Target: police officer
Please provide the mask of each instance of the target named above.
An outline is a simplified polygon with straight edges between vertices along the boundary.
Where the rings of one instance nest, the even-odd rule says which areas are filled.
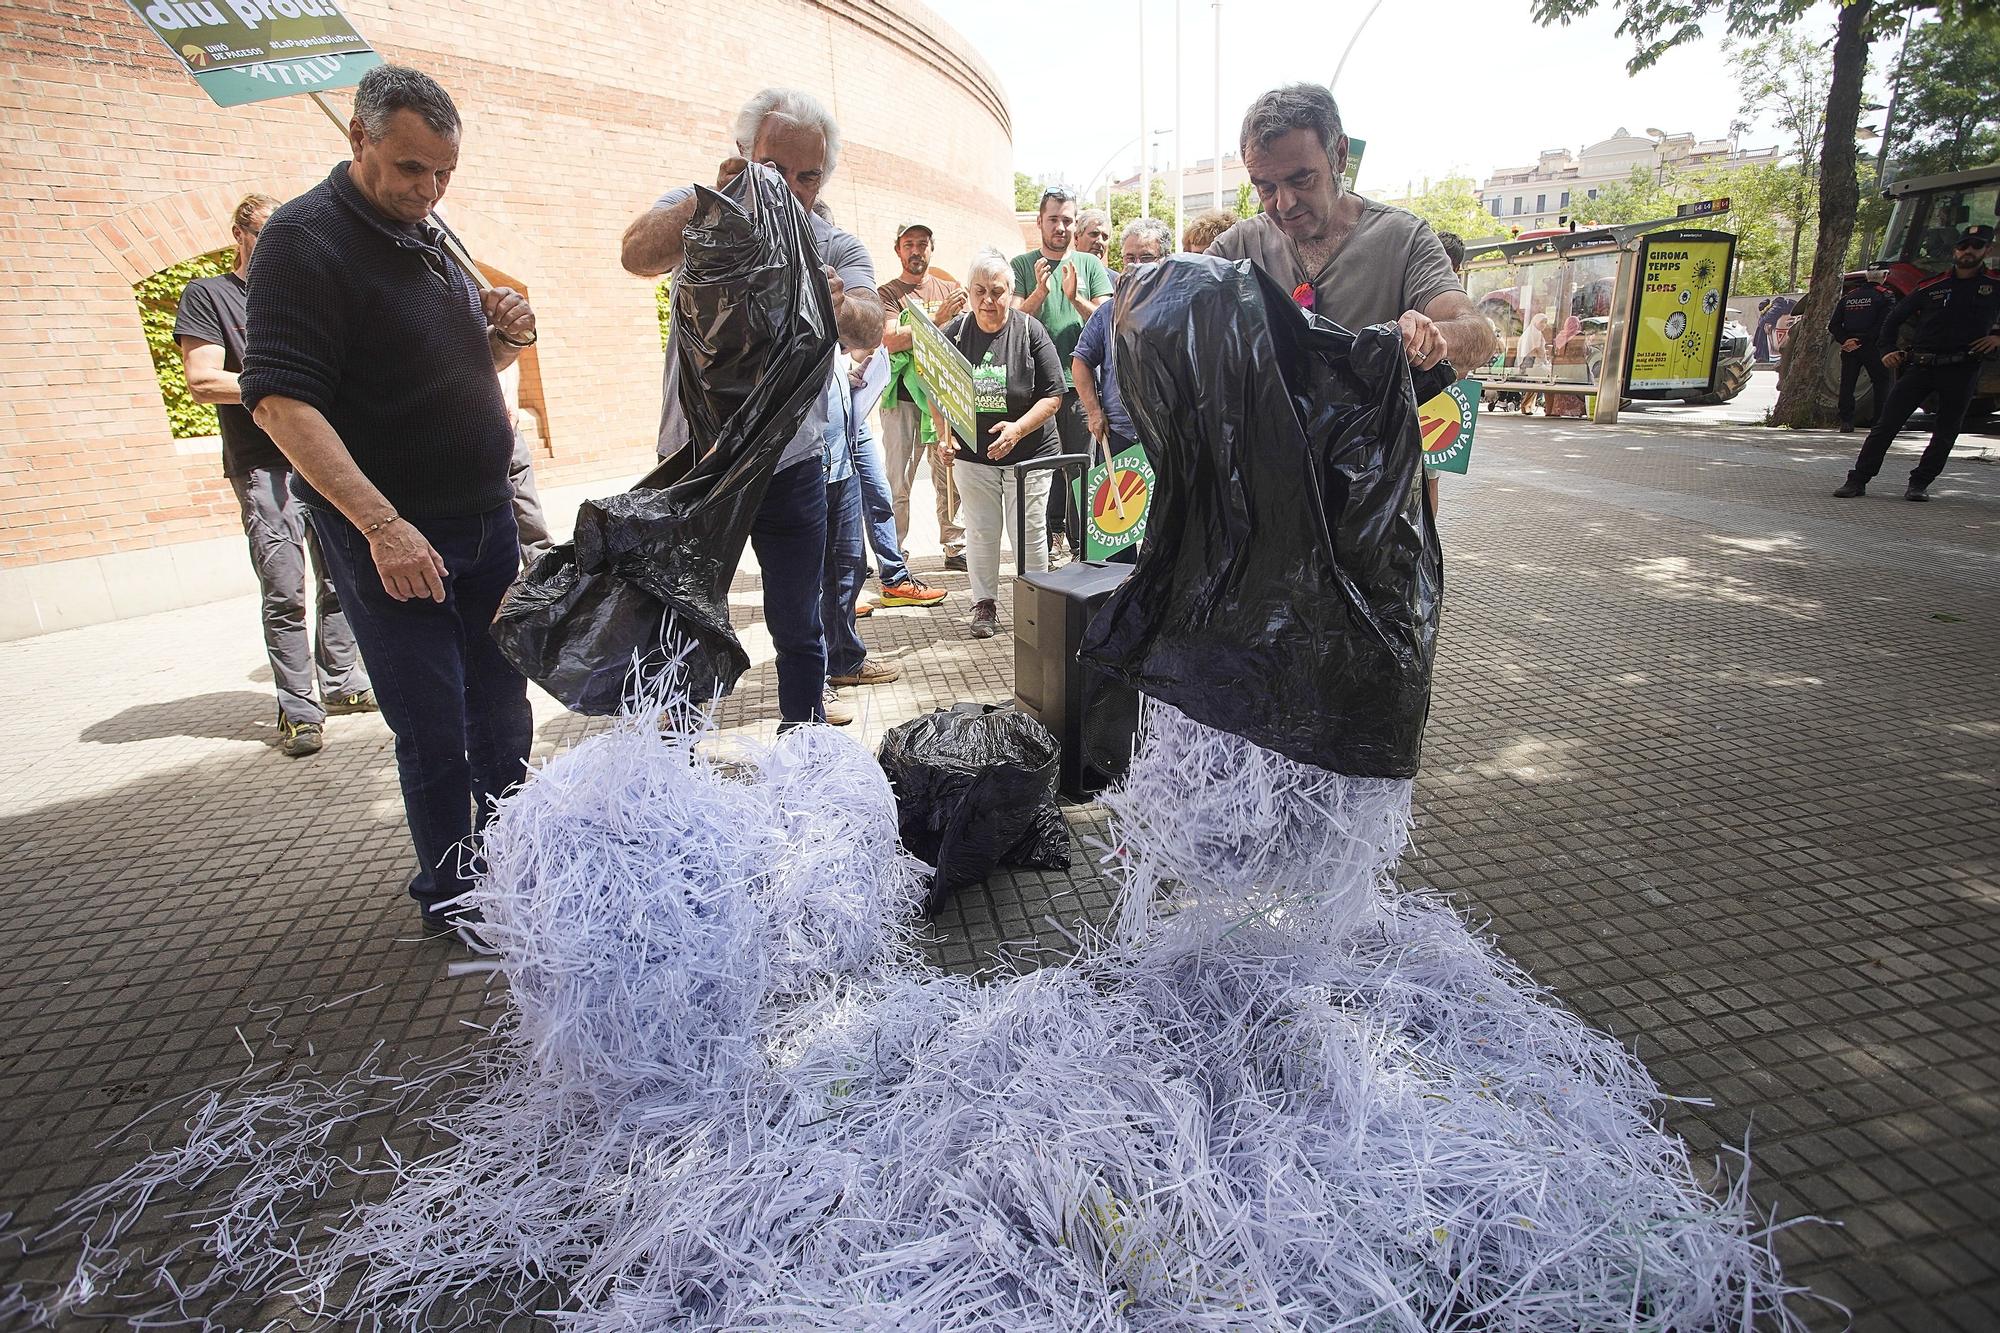
[[[1854,393],[1860,373],[1867,373],[1878,411],[1885,400],[1889,376],[1881,361],[1880,329],[1897,300],[1896,292],[1875,282],[1866,271],[1845,274],[1846,285],[1828,326],[1832,341],[1840,347],[1842,365],[1837,410],[1840,432],[1852,433],[1856,409]]]
[[[2000,274],[1984,266],[1995,232],[1990,224],[1964,227],[1955,246],[1952,267],[1918,286],[1892,309],[1880,330],[1879,345],[1894,349],[1901,325],[1914,316],[1915,330],[1909,351],[1890,350],[1881,357],[1885,367],[1900,372],[1844,484],[1834,494],[1838,499],[1864,495],[1866,483],[1877,474],[1891,442],[1924,400],[1936,395],[1930,443],[1910,476],[1904,499],[1927,501],[1926,489],[1943,469],[1970,403],[1981,360],[2000,348]]]

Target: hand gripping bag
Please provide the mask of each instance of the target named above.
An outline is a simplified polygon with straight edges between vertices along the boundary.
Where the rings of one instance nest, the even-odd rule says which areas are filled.
[[[694,459],[670,458],[630,491],[581,506],[573,539],[537,560],[504,600],[492,630],[508,660],[573,710],[593,715],[616,712],[626,696],[632,670],[647,674],[684,649],[688,686],[696,703],[729,690],[750,664],[727,614],[727,591],[776,462],[825,388],[836,340],[833,310],[809,220],[776,172],[754,163],[719,192],[697,187],[695,211],[686,231],[685,262],[671,289],[679,390]]]
[[[1193,718],[1299,761],[1354,776],[1411,777],[1418,767],[1443,583],[1441,552],[1424,498],[1415,389],[1397,330],[1385,324],[1351,332],[1308,316],[1254,264],[1178,255],[1125,277],[1116,301],[1114,335],[1121,390],[1157,472],[1157,488],[1137,569],[1095,616],[1082,641],[1081,657]],[[1426,389],[1448,382],[1443,368],[1427,376]]]

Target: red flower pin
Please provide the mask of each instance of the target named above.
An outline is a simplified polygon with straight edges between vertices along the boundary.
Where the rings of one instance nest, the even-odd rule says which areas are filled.
[[[1315,307],[1315,293],[1311,283],[1301,283],[1291,292],[1292,298],[1301,309],[1311,312]]]

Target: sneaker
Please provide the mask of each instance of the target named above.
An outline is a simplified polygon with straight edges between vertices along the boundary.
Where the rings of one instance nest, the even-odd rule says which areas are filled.
[[[1851,476],[1832,494],[1836,498],[1852,498],[1865,496],[1865,483]]]
[[[968,567],[963,553],[946,553],[943,563],[944,570],[955,572],[966,572]]]
[[[1838,427],[1839,433],[1854,433],[1855,429],[1854,423],[1850,422],[1841,422]]]
[[[1050,540],[1048,555],[1048,569],[1053,570],[1069,563],[1071,556],[1070,545],[1066,534],[1058,533]]]
[[[992,637],[998,632],[997,603],[992,600],[983,600],[976,603],[969,624],[969,632],[973,639],[984,639]]]
[[[892,664],[879,664],[871,660],[865,659],[859,670],[850,674],[830,676],[831,685],[838,687],[873,686],[892,682],[900,678],[900,668]]]
[[[1904,497],[1906,501],[1921,502],[1928,502],[1927,485],[1911,482],[1906,489]]]
[[[857,600],[854,610],[855,619],[865,618],[871,615],[875,609],[875,604],[869,600],[864,598]]]
[[[324,702],[325,711],[329,716],[375,712],[379,711],[379,705],[372,688],[357,693],[337,696]]]
[[[307,722],[292,722],[280,717],[280,749],[287,757],[306,757],[317,753],[323,748],[324,740],[322,724]]]
[[[824,723],[835,726],[848,726],[855,720],[855,714],[851,706],[843,700],[837,689],[830,686],[824,690],[822,710]]]
[[[946,590],[932,588],[912,574],[907,574],[902,582],[883,585],[881,604],[885,606],[930,606],[948,597]]]

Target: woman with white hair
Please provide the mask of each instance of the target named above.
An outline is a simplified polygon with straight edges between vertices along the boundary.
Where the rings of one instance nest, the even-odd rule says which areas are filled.
[[[1027,532],[1011,531],[1011,540],[1031,571],[1047,569],[1046,509],[1052,474],[1047,470],[1028,474],[1024,482],[1012,464],[1060,452],[1053,420],[1066,390],[1056,346],[1040,323],[1012,305],[1013,270],[1005,255],[987,248],[974,257],[966,281],[971,308],[941,330],[972,365],[976,423],[973,442],[955,441],[936,396],[931,408],[939,437],[939,463],[951,462],[963,506],[968,571],[974,607],[969,625],[970,637],[984,639],[997,633],[999,553],[1003,527],[1016,525],[1016,489],[1025,483]]]

